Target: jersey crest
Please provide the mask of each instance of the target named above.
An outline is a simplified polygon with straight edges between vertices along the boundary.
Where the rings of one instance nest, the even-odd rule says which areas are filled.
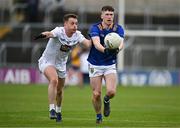
[[[65,45],[61,45],[60,50],[61,51],[65,52],[69,52],[71,50],[71,46]]]

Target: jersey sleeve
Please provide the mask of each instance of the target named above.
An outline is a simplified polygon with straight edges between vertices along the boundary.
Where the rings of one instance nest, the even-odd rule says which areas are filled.
[[[79,30],[78,34],[78,38],[79,36],[78,41],[80,43],[82,43],[85,38],[81,33]]]
[[[57,27],[52,30],[51,31],[54,37],[57,37],[58,36],[60,32],[59,27]]]
[[[89,31],[89,35],[90,37],[99,36],[99,28],[98,30],[97,26],[93,25],[90,29]]]

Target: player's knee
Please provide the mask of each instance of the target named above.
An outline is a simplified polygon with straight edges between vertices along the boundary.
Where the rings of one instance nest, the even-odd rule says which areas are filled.
[[[94,91],[93,94],[94,99],[100,99],[101,95],[101,92]]]
[[[116,92],[115,90],[110,90],[108,91],[107,92],[108,96],[113,97],[115,96]]]
[[[54,86],[55,87],[57,87],[58,81],[58,79],[54,78],[50,80],[50,84]]]

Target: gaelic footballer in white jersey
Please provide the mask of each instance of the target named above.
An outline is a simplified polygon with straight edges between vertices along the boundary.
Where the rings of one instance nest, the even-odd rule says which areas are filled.
[[[69,53],[71,52],[72,48],[76,46],[76,44],[81,43],[85,38],[81,33],[80,31],[76,31],[71,37],[69,37],[66,35],[64,27],[57,27],[50,32],[52,32],[54,37],[49,39],[47,46],[39,60],[39,68],[41,72],[44,72],[45,68],[50,65],[51,65],[55,66],[58,72],[59,77],[61,78],[65,78],[66,76],[66,65]]]

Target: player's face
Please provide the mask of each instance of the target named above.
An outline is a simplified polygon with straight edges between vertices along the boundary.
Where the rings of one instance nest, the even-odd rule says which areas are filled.
[[[77,19],[73,18],[69,18],[68,21],[67,20],[64,24],[64,26],[69,32],[70,33],[75,33],[77,29],[78,21]]]
[[[113,23],[114,16],[114,12],[110,11],[103,11],[101,15],[101,17],[104,23],[109,26],[110,25]]]

